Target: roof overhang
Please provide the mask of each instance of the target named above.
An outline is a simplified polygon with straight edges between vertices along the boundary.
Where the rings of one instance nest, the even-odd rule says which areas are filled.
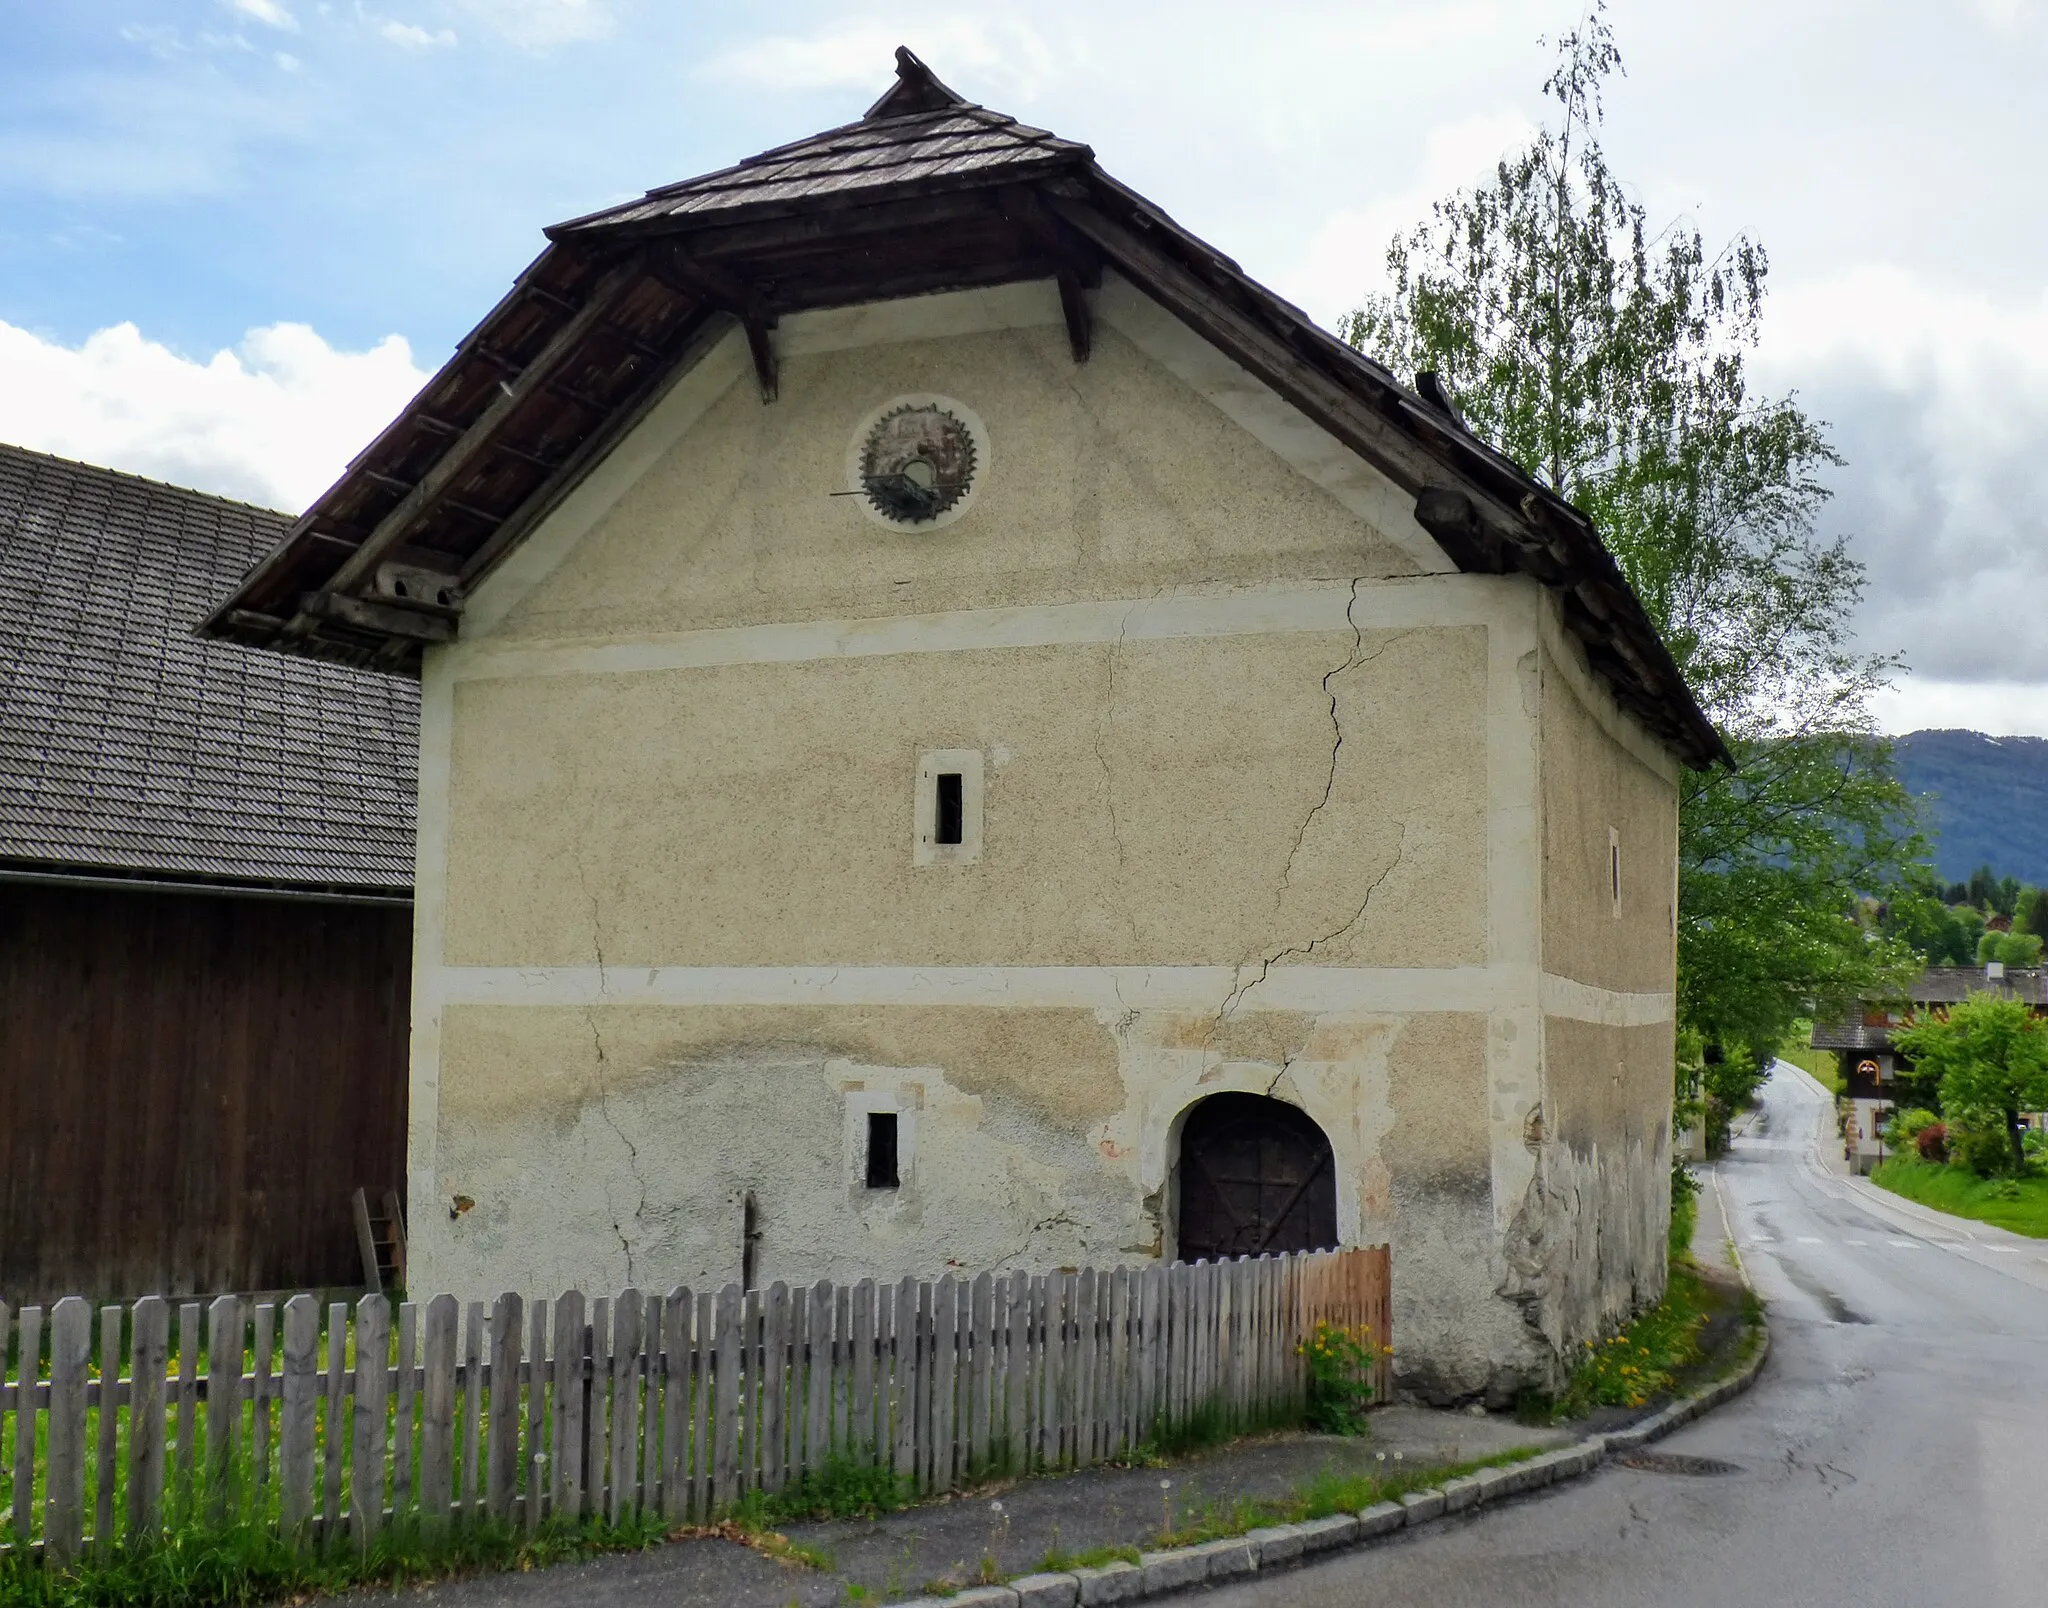
[[[1529,574],[1559,596],[1564,624],[1619,703],[1689,766],[1727,762],[1727,752],[1588,517],[1468,431],[1444,401],[1428,402],[1101,170],[1088,150],[961,103],[903,51],[898,84],[862,122],[548,231],[551,243],[430,382],[201,627],[206,634],[383,669],[414,670],[422,647],[456,638],[466,594],[634,427],[665,389],[735,325],[745,332],[764,403],[778,391],[774,327],[784,314],[1027,280],[1057,282],[1074,359],[1086,360],[1093,335],[1088,293],[1109,265],[1413,497],[1417,519],[1461,571]]]

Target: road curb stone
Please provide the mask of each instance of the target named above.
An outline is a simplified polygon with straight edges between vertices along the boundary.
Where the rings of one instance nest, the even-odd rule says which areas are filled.
[[[1399,1531],[1587,1475],[1613,1453],[1632,1451],[1673,1432],[1746,1391],[1761,1372],[1770,1352],[1770,1330],[1760,1325],[1757,1351],[1734,1373],[1628,1428],[1594,1435],[1519,1463],[1485,1470],[1369,1507],[1354,1515],[1336,1515],[1299,1524],[1262,1527],[1242,1535],[1183,1548],[1143,1553],[1140,1564],[1117,1562],[1102,1568],[1024,1576],[1002,1587],[981,1588],[946,1599],[922,1599],[899,1608],[984,1605],[988,1608],[1079,1608],[1170,1595],[1200,1587],[1210,1581],[1295,1565],[1308,1558],[1359,1546]]]

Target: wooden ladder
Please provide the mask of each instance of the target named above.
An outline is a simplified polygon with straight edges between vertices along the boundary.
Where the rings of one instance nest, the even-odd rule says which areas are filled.
[[[365,1188],[357,1187],[353,1194],[353,1212],[363,1264],[364,1284],[371,1293],[383,1293],[386,1289],[403,1286],[406,1268],[406,1237],[401,1203],[396,1189],[386,1187],[381,1193],[378,1209],[373,1210]]]

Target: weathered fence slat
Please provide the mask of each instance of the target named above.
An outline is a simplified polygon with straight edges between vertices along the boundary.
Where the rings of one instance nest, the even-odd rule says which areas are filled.
[[[95,1553],[111,1549],[116,1543],[115,1513],[118,1413],[113,1386],[119,1375],[124,1311],[118,1304],[100,1308],[99,1335],[100,1372],[102,1381],[97,1418],[96,1454],[93,1484],[94,1516],[92,1537]],[[4,1329],[0,1329],[0,1344],[4,1344]]]
[[[151,1296],[136,1302],[131,1319],[130,1369],[131,1373],[127,1535],[138,1546],[157,1534],[161,1526],[165,1457],[166,1370],[169,1354],[169,1306],[161,1297]],[[0,1338],[4,1338],[5,1323],[0,1319]]]
[[[285,1305],[282,1362],[282,1395],[279,1432],[279,1493],[281,1522],[286,1539],[302,1549],[310,1541],[316,1437],[319,1309],[316,1298],[302,1293],[291,1298]]]
[[[389,1302],[381,1293],[362,1297],[356,1309],[356,1347],[350,1476],[350,1534],[359,1552],[366,1552],[374,1541],[383,1515],[385,1479],[384,1457],[389,1373]]]
[[[493,1308],[490,1330],[491,1385],[486,1466],[486,1511],[493,1524],[509,1523],[519,1480],[521,1410],[521,1352],[524,1324],[524,1301],[516,1292],[500,1295]]]
[[[85,1443],[86,1404],[91,1345],[91,1307],[84,1299],[67,1296],[51,1312],[49,1406],[48,1411],[45,1534],[45,1556],[55,1563],[69,1563],[79,1556],[83,1534],[85,1483]]]
[[[322,1310],[311,1295],[292,1296],[279,1311],[232,1295],[179,1305],[176,1347],[162,1298],[97,1309],[73,1296],[52,1310],[0,1308],[0,1341],[15,1336],[19,1366],[0,1382],[0,1429],[13,1416],[14,1539],[60,1562],[125,1539],[145,1545],[172,1520],[262,1518],[293,1544],[372,1546],[384,1522],[540,1524],[548,1514],[711,1519],[753,1490],[782,1490],[843,1455],[933,1493],[1003,1470],[1089,1466],[1193,1421],[1242,1430],[1299,1409],[1306,1385],[1300,1342],[1321,1322],[1356,1327],[1373,1349],[1367,1375],[1382,1400],[1388,1388],[1389,1254],[1381,1248],[1197,1263],[858,1283],[597,1298],[571,1291],[548,1303],[506,1293],[489,1307],[444,1296],[397,1312],[379,1295]]]
[[[460,1308],[453,1295],[440,1295],[428,1304],[425,1315],[420,1464],[420,1504],[423,1523],[436,1530],[445,1527],[452,1521],[456,1368]]]
[[[537,1299],[532,1303],[529,1316],[530,1333],[526,1378],[524,1463],[525,1483],[523,1521],[529,1534],[539,1529],[545,1515],[547,1456],[545,1445],[546,1438],[548,1302]]]
[[[582,1467],[584,1392],[582,1365],[586,1343],[583,1294],[570,1290],[554,1301],[551,1425],[551,1502],[554,1515],[572,1519],[584,1512]]]
[[[348,1306],[338,1302],[329,1304],[326,1373],[325,1377],[324,1472],[321,1513],[321,1531],[324,1543],[331,1546],[339,1534],[344,1462],[347,1449],[346,1417],[344,1407],[346,1380],[346,1347],[348,1324]]]

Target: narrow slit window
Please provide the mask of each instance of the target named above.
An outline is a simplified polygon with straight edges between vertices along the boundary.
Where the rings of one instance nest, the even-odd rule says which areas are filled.
[[[871,1189],[895,1189],[900,1187],[899,1162],[899,1117],[895,1112],[869,1112],[867,1120],[866,1186]]]
[[[1610,827],[1609,837],[1611,893],[1613,915],[1618,918],[1621,914],[1621,854],[1618,830]]]
[[[941,845],[961,845],[964,837],[964,794],[962,773],[943,772],[936,775],[934,841]]]

